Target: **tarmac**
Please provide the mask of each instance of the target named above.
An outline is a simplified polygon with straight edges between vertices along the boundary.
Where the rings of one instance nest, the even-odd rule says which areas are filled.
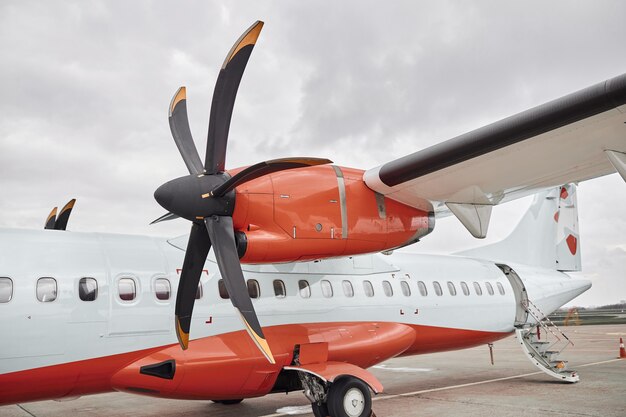
[[[626,359],[619,359],[619,337],[626,337],[626,324],[566,327],[564,331],[575,345],[565,349],[561,358],[569,361],[568,368],[580,372],[580,382],[573,384],[560,382],[539,371],[524,355],[513,336],[494,343],[495,364],[491,366],[488,346],[484,346],[458,351],[392,359],[371,369],[385,387],[385,391],[374,398],[373,409],[377,416],[411,417],[444,416],[509,416],[513,417],[550,416],[587,416],[626,417]],[[248,399],[237,405],[224,405],[203,401],[168,400],[120,393],[111,393],[89,396],[66,402],[46,401],[0,407],[0,416],[4,417],[117,416],[146,416],[279,417],[293,415],[312,416],[307,400],[300,392],[287,394],[273,394],[262,398]]]

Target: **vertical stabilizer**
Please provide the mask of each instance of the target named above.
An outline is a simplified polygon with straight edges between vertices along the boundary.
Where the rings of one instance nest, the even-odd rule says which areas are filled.
[[[565,271],[577,271],[581,270],[580,239],[578,221],[576,190],[576,184],[567,184],[557,188],[546,190],[536,195],[530,207],[510,235],[501,242],[459,252],[458,255],[468,256],[487,259],[500,262],[510,262],[530,265]]]

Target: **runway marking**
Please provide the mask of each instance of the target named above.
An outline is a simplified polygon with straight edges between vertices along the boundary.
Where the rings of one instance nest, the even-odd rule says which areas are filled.
[[[490,383],[521,378],[535,375],[544,374],[540,371],[528,373],[505,377],[491,379],[463,384],[454,385],[436,388],[422,390],[405,393],[379,396],[372,398],[372,401],[379,401],[405,397],[415,396],[421,394],[429,393],[448,390]],[[286,408],[302,410],[307,409],[306,413],[302,412],[296,413],[299,414],[307,414],[311,413],[309,405],[305,406],[285,407],[277,410],[277,413],[266,415],[260,417],[277,417],[297,414],[293,413],[287,414],[280,411]],[[624,359],[617,358],[615,359],[601,361],[578,365],[574,365],[578,368],[585,367],[621,361],[626,362]]]

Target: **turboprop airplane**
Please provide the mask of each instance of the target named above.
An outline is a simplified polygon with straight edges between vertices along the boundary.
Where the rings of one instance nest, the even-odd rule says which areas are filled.
[[[316,416],[366,417],[371,415],[371,394],[383,391],[383,385],[365,369],[389,358],[465,348],[490,343],[516,332],[523,352],[540,370],[561,381],[576,382],[580,376],[558,357],[561,351],[537,338],[536,328],[547,328],[546,316],[590,287],[591,282],[565,274],[581,269],[575,183],[618,171],[626,181],[626,74],[366,171],[333,165],[329,160],[299,157],[262,162],[246,168],[224,169],[229,126],[239,82],[263,25],[257,21],[233,46],[220,70],[213,97],[204,165],[198,154],[188,126],[185,88],[178,90],[170,104],[169,127],[190,174],[161,185],[154,197],[169,212],[156,221],[180,217],[192,221],[191,234],[172,239],[65,231],[71,208],[62,210],[62,228],[53,210],[43,230],[0,230],[0,331],[0,404],[67,398],[116,390],[150,396],[231,403],[272,393],[303,390]],[[476,237],[485,237],[493,205],[534,193],[535,201],[512,234],[502,242],[449,256],[403,254],[392,250],[416,242],[433,231],[436,217],[452,214]]]

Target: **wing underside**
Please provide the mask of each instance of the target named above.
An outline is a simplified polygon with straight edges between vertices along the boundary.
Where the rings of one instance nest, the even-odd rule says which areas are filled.
[[[582,181],[618,171],[624,177],[626,162],[626,73],[603,82],[465,134],[366,171],[363,178],[369,187],[387,197],[414,207],[426,209],[431,204],[437,214],[446,214],[451,210],[476,237],[484,237],[492,206],[562,184]],[[475,231],[468,227],[473,222]]]

